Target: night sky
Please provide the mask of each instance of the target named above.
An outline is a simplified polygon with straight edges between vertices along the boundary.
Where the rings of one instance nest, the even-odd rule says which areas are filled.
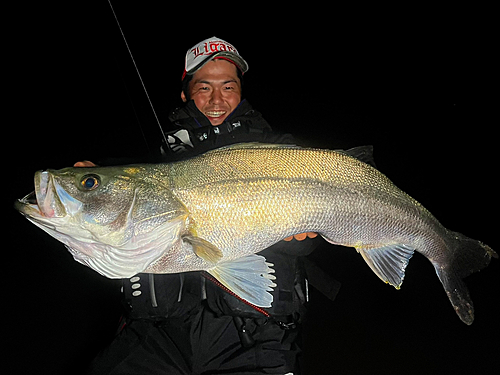
[[[213,35],[232,43],[249,64],[242,93],[276,130],[294,134],[302,145],[334,149],[373,144],[376,164],[394,183],[428,208],[446,227],[482,241],[499,252],[498,229],[497,139],[498,105],[492,96],[493,56],[489,23],[483,17],[487,10],[394,10],[390,17],[382,9],[351,12],[336,9],[326,14],[324,9],[285,11],[281,14],[195,9],[174,10],[164,5],[132,5],[115,4],[115,9],[161,123],[168,111],[180,105],[180,86],[186,49]],[[65,8],[50,9],[43,5],[22,11],[13,33],[18,37],[10,55],[14,68],[8,71],[15,84],[9,101],[14,118],[5,124],[13,130],[4,137],[4,149],[11,142],[17,152],[6,151],[7,185],[4,210],[7,220],[2,303],[8,350],[8,373],[75,374],[112,339],[120,315],[119,281],[109,280],[74,261],[64,246],[24,219],[12,207],[13,201],[32,191],[35,170],[67,167],[82,159],[97,161],[111,157],[138,157],[146,153],[153,140],[161,135],[108,3],[83,8],[65,3]],[[489,374],[499,369],[499,261],[494,259],[488,268],[466,279],[476,311],[476,321],[468,327],[458,319],[430,263],[418,253],[410,261],[401,291],[381,282],[352,248],[335,247],[325,243],[309,257],[343,285],[334,303],[312,288],[309,318],[304,327],[304,374]]]

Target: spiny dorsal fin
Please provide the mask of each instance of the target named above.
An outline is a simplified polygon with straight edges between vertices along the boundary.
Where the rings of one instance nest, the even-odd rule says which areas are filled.
[[[208,152],[216,152],[222,150],[232,150],[242,149],[271,148],[294,148],[299,149],[303,147],[291,144],[275,144],[255,142],[245,142],[243,143],[238,143],[226,146],[223,146],[217,149]]]
[[[343,153],[350,156],[355,158],[363,162],[372,166],[372,167],[377,168],[374,160],[373,153],[373,148],[372,144],[367,146],[360,146],[356,147],[346,150],[334,150],[337,152]]]

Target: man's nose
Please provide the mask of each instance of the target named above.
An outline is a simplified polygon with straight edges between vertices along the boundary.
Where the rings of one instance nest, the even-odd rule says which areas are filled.
[[[210,104],[219,104],[223,102],[222,95],[222,93],[218,90],[214,90],[210,99]]]

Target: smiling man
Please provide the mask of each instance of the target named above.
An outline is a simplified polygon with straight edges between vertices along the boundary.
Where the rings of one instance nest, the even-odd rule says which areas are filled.
[[[181,98],[185,103],[190,99],[194,100],[196,107],[208,118],[212,125],[216,126],[221,125],[226,118],[236,109],[241,100],[241,77],[248,69],[248,65],[239,55],[236,49],[228,43],[214,37],[201,42],[186,53],[185,68],[183,76],[183,89],[181,93]]]
[[[248,102],[242,98],[242,81],[244,73],[248,71],[248,64],[239,54],[235,47],[223,40],[213,37],[203,41],[187,51],[182,85],[181,98],[185,105],[177,109],[169,116],[169,120],[181,129],[166,133],[167,144],[162,144],[162,154],[166,159],[175,160],[203,153],[209,150],[231,144],[243,142],[252,142],[294,144],[295,141],[291,135],[275,133],[260,113],[254,110]]]

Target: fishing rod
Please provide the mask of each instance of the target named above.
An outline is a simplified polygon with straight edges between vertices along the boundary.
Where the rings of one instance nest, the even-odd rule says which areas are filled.
[[[167,139],[162,127],[158,116],[155,110],[149,94],[132,52],[129,45],[122,28],[117,15],[111,2],[111,0],[107,0],[110,7],[126,47],[140,81],[142,87],[144,91],[157,124],[159,128],[163,138],[163,139],[167,145]],[[149,150],[149,146],[146,138],[143,132],[143,136],[147,145]],[[139,125],[142,133],[142,127],[139,120]],[[137,114],[136,112],[136,117],[138,117]],[[131,98],[130,99],[133,105]],[[134,110],[135,113],[135,107]]]

